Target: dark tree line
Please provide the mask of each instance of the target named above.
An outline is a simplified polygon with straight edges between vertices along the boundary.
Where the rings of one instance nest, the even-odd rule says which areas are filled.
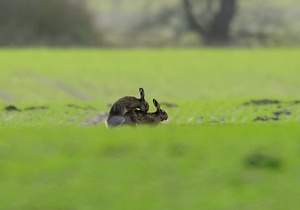
[[[97,43],[98,36],[92,21],[92,18],[85,8],[84,1],[66,0],[0,0],[0,45],[4,46],[15,45],[19,46],[20,45],[91,45]]]
[[[288,40],[285,36],[294,38],[294,41],[298,41],[297,30],[294,26],[295,22],[285,19],[286,10],[270,8],[268,3],[250,9],[244,6],[243,1],[233,0],[182,0],[178,3],[162,4],[160,9],[149,9],[154,0],[145,1],[146,7],[137,9],[137,15],[134,20],[126,17],[131,15],[122,10],[113,10],[106,16],[100,13],[106,9],[94,11],[92,18],[91,12],[86,9],[85,2],[90,0],[0,0],[0,46],[11,45],[19,46],[30,45],[79,45],[92,46],[103,44],[121,45],[143,45],[152,46],[157,43],[163,45],[167,42],[168,45],[176,44],[183,40],[182,44],[189,43],[200,43],[187,30],[192,31],[198,35],[203,45],[211,46],[250,43],[276,43],[284,40]],[[98,21],[102,18],[113,19],[112,15],[125,18],[118,21],[107,21],[111,23],[109,27],[98,24],[106,21]],[[121,24],[124,31],[116,30]],[[99,34],[100,29],[104,36],[102,40]],[[107,2],[113,5],[120,1]],[[124,2],[125,8],[132,7]],[[97,20],[98,27],[93,24]],[[106,28],[103,32],[100,27]],[[257,4],[257,0],[251,4]],[[98,15],[99,19],[94,18]],[[234,21],[234,30],[232,27]]]

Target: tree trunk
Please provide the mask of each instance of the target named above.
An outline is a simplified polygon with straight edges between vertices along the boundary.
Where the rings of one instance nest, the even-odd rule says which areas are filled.
[[[230,42],[230,38],[229,34],[230,30],[230,25],[236,12],[236,0],[220,0],[220,7],[219,11],[215,14],[210,23],[208,23],[206,29],[198,23],[195,17],[192,13],[192,6],[189,0],[183,0],[183,3],[187,19],[188,22],[192,30],[196,31],[203,39],[205,45],[228,45]]]

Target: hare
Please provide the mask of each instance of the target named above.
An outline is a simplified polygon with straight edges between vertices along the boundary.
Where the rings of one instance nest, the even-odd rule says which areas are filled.
[[[139,124],[145,124],[156,125],[163,121],[168,119],[168,115],[165,111],[160,108],[160,104],[154,99],[153,98],[153,103],[157,110],[154,112],[150,112],[148,113],[141,110],[132,110],[125,113],[125,120],[124,124],[134,125]]]
[[[125,96],[116,101],[112,106],[109,112],[109,114],[106,122],[107,126],[107,127],[116,126],[121,124],[125,122],[125,118],[124,116],[126,112],[139,108],[141,111],[146,112],[149,110],[149,106],[147,101],[145,99],[145,95],[144,90],[143,88],[139,88],[140,97],[139,99],[135,97],[131,96]]]

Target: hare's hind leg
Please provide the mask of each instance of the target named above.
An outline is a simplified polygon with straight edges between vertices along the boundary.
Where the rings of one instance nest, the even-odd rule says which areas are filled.
[[[136,114],[134,110],[133,111],[129,111],[125,113],[124,118],[125,116],[125,120],[124,124],[136,126],[140,121],[137,114]]]
[[[120,125],[124,123],[125,121],[125,120],[124,116],[112,116],[108,118],[106,122],[107,128],[108,128]]]

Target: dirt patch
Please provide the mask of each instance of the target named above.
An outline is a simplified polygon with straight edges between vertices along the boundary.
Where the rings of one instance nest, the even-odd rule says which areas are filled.
[[[178,107],[178,104],[174,103],[167,102],[163,102],[159,104],[162,106],[166,106],[168,108]]]
[[[293,107],[294,106],[300,104],[300,100],[290,101],[286,101],[286,102],[278,100],[265,99],[262,99],[258,100],[253,100],[246,102],[245,101],[242,105],[246,106],[251,105],[272,105],[276,104],[277,106],[277,108],[282,108],[280,107],[285,106],[285,108]]]
[[[23,111],[27,111],[40,110],[48,109],[50,107],[44,106],[29,106],[31,107],[24,108]],[[22,109],[20,109],[13,105],[8,105],[10,106],[6,106],[4,109],[4,110],[9,111],[22,111]]]
[[[89,125],[95,125],[102,122],[106,121],[106,120],[108,116],[108,112],[104,111],[102,112],[101,112],[91,118],[84,121],[85,122],[80,123],[80,125],[88,126]]]
[[[288,102],[289,103],[286,107],[286,109],[289,108],[293,107],[299,104],[300,104],[300,101],[298,100],[294,100],[296,101]]]
[[[287,110],[281,110],[273,112],[273,115],[279,117],[281,115],[289,115],[293,114],[289,111]]]
[[[279,118],[274,116],[260,116],[256,117],[253,121],[264,121],[275,120],[279,120]]]
[[[286,110],[277,110],[279,111],[275,111],[271,114],[273,114],[273,116],[260,116],[256,117],[253,121],[262,121],[275,120],[279,120],[279,117],[282,115],[286,115],[288,116],[292,114],[290,111]]]
[[[4,110],[9,111],[22,111],[22,110],[17,108],[17,107],[13,105],[8,105],[10,106],[6,106],[4,109]]]
[[[248,102],[243,103],[244,106],[255,105],[277,105],[276,108],[281,110],[276,110],[271,113],[273,114],[261,116],[257,116],[253,121],[260,121],[279,120],[280,118],[280,116],[284,115],[288,116],[292,114],[292,112],[288,110],[299,103],[300,105],[300,101],[298,100],[287,102],[282,101],[278,100],[264,99],[262,99],[258,100],[252,100]]]
[[[67,107],[75,108],[79,109],[88,110],[95,110],[97,109],[91,106],[83,107],[82,107],[78,105],[74,104],[68,104]]]
[[[278,100],[265,99],[261,99],[259,100],[252,100],[248,102],[243,103],[243,105],[247,106],[248,105],[254,104],[255,105],[265,105],[276,104],[280,104],[283,102]]]
[[[49,107],[45,106],[31,106],[29,107],[28,107],[24,109],[25,111],[36,110],[40,110],[49,109]]]
[[[295,100],[297,101],[293,101],[292,104],[295,105],[300,104],[300,100]]]
[[[201,117],[198,117],[197,121],[198,123],[202,123],[202,122],[204,118],[204,116],[199,116]]]

